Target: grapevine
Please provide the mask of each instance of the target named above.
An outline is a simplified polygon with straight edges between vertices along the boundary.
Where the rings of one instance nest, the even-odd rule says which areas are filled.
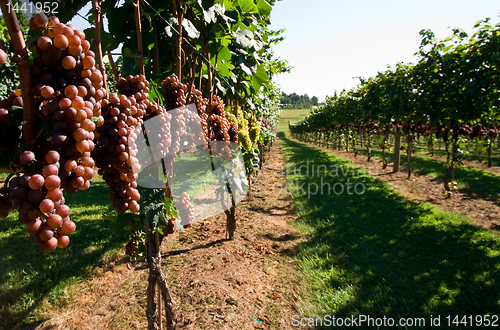
[[[102,85],[102,76],[99,70],[95,68],[94,53],[89,50],[90,44],[85,38],[84,33],[60,22],[56,17],[47,18],[44,14],[37,14],[33,19],[36,24],[35,30],[39,30],[43,33],[37,40],[34,47],[36,55],[31,66],[32,86],[31,90],[36,99],[35,130],[39,132],[31,139],[21,142],[17,126],[13,121],[13,106],[23,107],[20,90],[10,94],[8,99],[0,102],[0,134],[8,135],[2,148],[11,150],[17,147],[21,150],[15,160],[13,177],[6,181],[1,200],[2,216],[6,216],[8,212],[17,209],[19,221],[26,225],[26,230],[45,251],[49,252],[58,247],[63,248],[69,244],[69,236],[75,229],[75,223],[69,219],[70,209],[66,206],[63,191],[72,194],[80,190],[88,190],[93,174],[94,159],[90,155],[95,146],[94,141],[95,122],[91,119],[100,114],[100,101],[107,95]]]

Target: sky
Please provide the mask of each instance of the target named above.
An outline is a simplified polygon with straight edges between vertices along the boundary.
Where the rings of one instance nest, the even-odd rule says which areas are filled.
[[[461,28],[471,35],[476,21],[490,16],[493,23],[500,22],[500,0],[376,0],[280,0],[275,3],[271,15],[271,29],[276,30],[285,28],[284,41],[274,47],[275,56],[288,61],[293,68],[289,74],[282,74],[274,78],[285,93],[307,94],[311,97],[317,96],[321,103],[326,97],[344,89],[350,89],[359,84],[359,76],[367,78],[387,69],[387,65],[394,67],[397,62],[416,62],[414,55],[418,50],[421,39],[419,31],[423,29],[431,29],[439,40],[452,34],[451,28]]]

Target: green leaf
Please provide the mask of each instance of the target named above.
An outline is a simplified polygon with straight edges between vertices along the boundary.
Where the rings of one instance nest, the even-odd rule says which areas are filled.
[[[182,22],[182,25],[184,29],[187,33],[189,37],[194,39],[199,38],[200,34],[200,32],[199,32],[191,21],[185,18],[184,18]]]
[[[228,78],[231,77],[231,73],[229,67],[230,63],[220,62],[217,66],[217,71],[221,76],[228,77]]]
[[[225,16],[229,18],[228,20],[235,24],[240,21],[240,15],[238,11],[233,9],[229,9],[225,11]]]
[[[222,87],[221,80],[217,78],[216,79],[216,85],[217,89],[221,91],[223,94],[227,93],[227,88],[223,86]]]
[[[253,0],[237,0],[236,2],[235,0],[235,5],[239,6],[242,13],[247,13],[251,14],[258,13],[258,9]]]
[[[138,214],[130,213],[123,213],[125,214],[120,214],[116,216],[106,216],[105,219],[112,221],[111,225],[109,227],[112,233],[116,235],[121,235],[122,231],[124,230],[132,232],[132,231],[136,230],[140,227],[142,227],[143,221]]]
[[[231,53],[228,47],[220,47],[218,53],[218,60],[231,61],[232,55],[231,57]]]
[[[258,12],[260,15],[269,16],[271,12],[272,8],[272,6],[265,0],[257,0],[257,4]]]
[[[247,63],[242,62],[241,64],[240,62],[240,67],[245,74],[249,76],[251,76],[254,74],[254,70],[253,72],[252,67],[249,67],[245,64]]]
[[[261,65],[258,65],[256,73],[253,75],[252,80],[253,83],[256,90],[258,90],[262,85],[268,81],[269,81],[269,77],[266,72],[265,67],[263,64],[259,64]]]
[[[207,10],[203,9],[203,15],[205,22],[209,24],[216,21],[215,5],[214,5]]]
[[[163,212],[163,209],[157,209],[153,214],[152,223],[156,229],[157,228],[162,226],[166,226],[168,225],[168,221],[165,216]]]
[[[17,106],[12,106],[8,113],[10,113],[12,122],[14,126],[18,126],[22,124],[21,123],[23,119],[23,107]]]
[[[248,59],[244,56],[239,54],[239,58],[238,58],[240,66],[242,70],[245,74],[250,76],[255,74],[257,71],[257,66],[255,63],[251,63],[246,61]]]
[[[223,0],[224,8],[229,9],[233,8],[234,4],[231,0]]]
[[[247,48],[249,48],[253,46],[253,33],[250,31],[246,29],[240,29],[234,33],[235,42],[242,47]]]
[[[119,38],[114,37],[113,35],[104,31],[101,31],[100,38],[101,36],[101,46],[103,50],[108,49],[113,50],[117,48],[119,46],[120,42]],[[93,40],[95,36],[95,28],[91,27],[93,28],[88,28],[84,30],[85,35],[87,40]]]
[[[173,200],[174,199],[166,198],[165,197],[164,206],[165,207],[167,216],[172,217],[176,217],[178,216],[178,212],[175,207],[175,204]]]

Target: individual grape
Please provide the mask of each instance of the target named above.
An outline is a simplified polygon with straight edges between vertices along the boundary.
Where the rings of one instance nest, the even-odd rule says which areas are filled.
[[[42,221],[40,219],[36,218],[34,219],[29,221],[26,225],[26,229],[29,234],[32,235],[38,234],[39,231],[42,225]]]
[[[35,159],[35,154],[31,151],[23,151],[19,156],[19,160],[21,165],[26,166],[31,164]]]
[[[45,180],[45,187],[50,191],[59,188],[61,184],[61,179],[56,175],[49,175]]]
[[[70,213],[70,208],[66,205],[61,205],[56,208],[55,213],[59,214],[63,219],[69,217]]]
[[[76,228],[76,226],[74,222],[70,220],[65,220],[62,225],[58,232],[59,233],[64,235],[68,235],[74,232]]]
[[[58,240],[54,237],[51,238],[42,244],[42,249],[46,252],[51,252],[55,250],[58,246]]]
[[[54,237],[54,230],[47,225],[48,224],[43,224],[38,233],[39,237],[44,241],[47,241]]]
[[[39,207],[41,212],[46,214],[50,214],[53,211],[54,207],[54,203],[52,200],[48,199],[45,199],[41,201]]]
[[[51,47],[53,43],[51,38],[44,36],[43,36],[39,38],[37,42],[37,46],[42,50],[47,50]]]
[[[57,237],[57,247],[62,249],[68,246],[70,241],[69,236],[61,234],[58,234]]]
[[[69,40],[68,39],[65,35],[61,34],[56,34],[54,38],[53,44],[58,48],[62,50],[67,48],[69,44]]]
[[[47,16],[42,12],[41,13],[37,13],[33,18],[33,22],[39,27],[45,27],[47,24],[49,20]]]
[[[46,99],[50,99],[54,93],[55,92],[53,88],[50,86],[43,86],[40,91],[40,95]]]
[[[57,229],[61,227],[63,223],[63,220],[61,216],[57,214],[52,214],[47,217],[46,223],[49,227],[53,229]]]
[[[60,155],[57,151],[53,150],[51,150],[47,152],[44,158],[47,163],[47,164],[52,165],[58,163],[60,159]]]
[[[7,61],[7,56],[6,52],[2,49],[0,49],[0,65],[2,65],[6,63]]]
[[[33,190],[39,190],[44,186],[45,180],[43,176],[39,174],[32,175],[28,182],[29,187]]]

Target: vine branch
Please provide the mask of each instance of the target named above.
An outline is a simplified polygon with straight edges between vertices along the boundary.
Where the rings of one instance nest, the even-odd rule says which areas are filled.
[[[7,26],[15,54],[15,56],[19,58],[19,61],[16,61],[18,70],[21,87],[23,103],[23,111],[22,136],[25,141],[33,138],[35,117],[34,98],[31,88],[31,77],[29,55],[16,14],[11,1],[9,0],[1,0],[0,4],[5,22]]]

